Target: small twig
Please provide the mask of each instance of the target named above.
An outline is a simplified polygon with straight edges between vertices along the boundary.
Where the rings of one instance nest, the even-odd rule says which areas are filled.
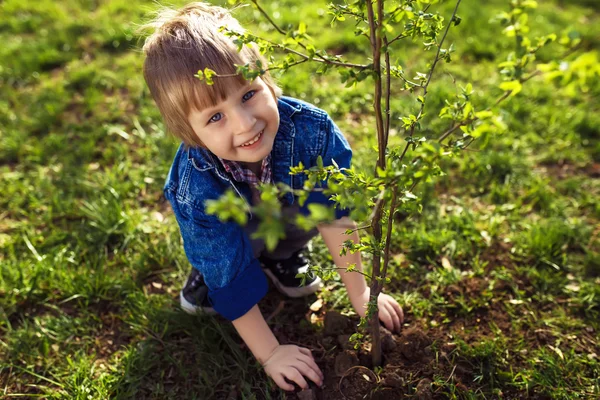
[[[388,15],[393,17],[395,13],[403,9],[404,9],[404,4],[402,4],[398,6],[397,5],[396,9],[392,10]]]
[[[291,64],[290,64],[286,67],[279,67],[277,66],[268,68],[264,70],[265,72],[270,71],[281,69],[288,68],[310,61],[306,58]],[[240,75],[239,73],[229,74],[216,74],[216,73],[212,76],[216,78],[221,78],[236,77]]]
[[[404,33],[402,33],[400,34],[388,42],[388,46],[392,44],[394,42],[400,39],[402,39],[406,37],[408,37],[408,35],[404,35]]]
[[[388,43],[388,45],[390,45],[394,42],[400,39],[402,39],[406,37],[408,37],[409,36],[403,33],[405,32],[402,32]],[[400,10],[401,6],[400,6],[391,12],[390,11],[390,15],[392,15],[396,13],[396,12]],[[424,13],[428,10],[431,5],[432,4],[428,4],[423,10]]]
[[[471,123],[478,119],[477,117],[461,122],[455,125],[442,134],[436,141],[441,142],[447,137],[460,127]],[[509,97],[513,90],[507,91],[495,101],[493,105],[485,109],[485,111],[491,110],[491,108],[496,106]],[[523,83],[535,77],[543,74],[542,70],[535,70],[527,76],[519,79],[519,83]],[[572,54],[579,49],[579,46],[575,46],[567,51],[561,55],[561,59],[565,58]]]
[[[285,301],[283,300],[281,300],[275,309],[265,320],[267,323],[273,318],[280,313],[284,309],[285,305]]]
[[[363,22],[367,22],[367,20],[363,15],[352,12],[353,11],[343,10],[339,9],[335,4],[331,3],[330,5],[334,6],[334,8],[338,8],[339,11],[343,14],[350,15],[354,17],[356,18],[354,19],[360,20]]]
[[[265,11],[258,3],[259,2],[255,0],[251,0],[253,4],[257,7],[260,13],[264,15],[274,28],[281,34],[285,35],[287,33],[281,29],[270,17]]]
[[[421,102],[421,106],[415,122],[412,123],[410,129],[410,137],[413,137],[415,127],[420,118],[422,117],[425,105],[425,98],[427,94],[428,87],[434,72],[436,66],[439,59],[439,55],[441,51],[443,44],[451,26],[455,18],[458,8],[460,4],[461,0],[457,0],[451,19],[449,21],[443,36],[438,46],[437,52],[433,63],[429,73],[427,81],[423,87],[423,101]],[[404,157],[410,144],[408,141],[400,158],[400,162]]]
[[[390,208],[388,218],[388,223],[386,235],[386,240],[384,254],[384,261],[381,276],[384,280],[387,273],[387,268],[389,263],[390,255],[390,247],[392,228],[394,214],[396,207],[397,195],[398,187],[394,186]]]
[[[357,64],[332,61],[326,58],[319,54],[314,54],[319,59],[313,58],[311,59],[315,61],[332,65],[341,66],[364,69],[368,68],[368,65],[363,65]],[[259,5],[257,0],[251,0],[253,4],[257,7],[260,13],[264,15],[274,28],[281,34],[286,35],[286,32],[277,25],[269,16],[263,8]],[[292,49],[255,36],[256,37],[280,48],[287,52],[289,52],[297,55],[308,60],[312,58],[298,51]],[[305,45],[301,43],[297,43],[303,48],[306,49]]]
[[[461,0],[457,0],[457,2],[451,18],[449,21],[443,36],[438,46],[438,49],[432,66],[429,73],[427,81],[423,88],[424,89],[423,96],[424,97],[426,96],[428,87],[434,72],[436,65],[440,58],[439,57],[443,44],[456,15],[458,8],[460,4]],[[418,119],[422,114],[424,108],[425,102],[423,101],[421,105],[421,109],[420,110]],[[411,137],[412,135],[412,128],[411,130]]]
[[[348,269],[345,267],[327,267],[323,269],[326,270],[342,270],[346,271]],[[360,274],[366,277],[367,278],[371,279],[371,275],[368,274],[362,271],[356,269],[350,272],[355,272]]]
[[[462,126],[467,125],[479,119],[480,118],[474,117],[460,122],[453,126],[442,134],[436,141],[441,142],[451,134]],[[507,91],[494,102],[494,104],[486,108],[484,111],[489,111],[496,106],[509,97],[512,92],[512,90]],[[519,80],[522,83],[527,81],[541,74],[541,71],[537,70],[532,73],[526,77]]]
[[[520,82],[523,83],[529,80],[534,77],[542,74],[542,71],[538,70],[533,71],[531,74],[526,77],[521,79]]]
[[[424,87],[420,84],[418,84],[409,80],[405,78],[404,74],[400,74],[399,77],[402,80],[407,83],[411,85],[415,88],[422,88]]]
[[[457,124],[452,127],[445,132],[438,138],[438,142],[442,142],[445,138],[451,134],[457,129],[464,125],[468,124],[470,120],[468,120]]]
[[[445,382],[444,384],[447,384],[451,379],[452,378],[457,367],[457,365],[454,365],[454,366],[449,377],[448,378]]]
[[[391,85],[390,62],[389,49],[387,39],[385,35],[383,37],[384,45],[386,46],[385,57],[386,84],[386,88],[385,119],[384,139],[385,139],[384,147],[387,148],[389,138],[390,122],[390,107]]]
[[[351,234],[352,233],[353,233],[360,230],[364,230],[369,228],[372,226],[370,225],[371,224],[363,226],[354,228],[355,229],[349,229]],[[353,226],[352,224],[341,224],[336,226],[345,227],[349,227],[349,228]]]

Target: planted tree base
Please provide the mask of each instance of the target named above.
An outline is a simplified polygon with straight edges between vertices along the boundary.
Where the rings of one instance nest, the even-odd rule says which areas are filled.
[[[498,336],[491,327],[496,327],[507,337],[515,334],[508,315],[503,308],[502,292],[506,296],[505,288],[498,285],[498,300],[492,302],[485,308],[474,310],[471,316],[453,315],[452,321],[438,326],[425,319],[415,320],[408,309],[403,331],[399,334],[393,334],[382,326],[383,367],[373,368],[370,352],[371,343],[368,335],[361,341],[359,349],[355,349],[348,339],[355,331],[360,318],[353,316],[345,316],[335,311],[327,311],[326,306],[317,312],[311,311],[308,307],[316,298],[300,299],[283,299],[278,293],[270,292],[264,302],[263,311],[267,314],[276,303],[285,302],[284,310],[271,319],[269,323],[281,343],[293,343],[311,349],[317,363],[326,377],[322,388],[312,385],[310,390],[287,393],[286,399],[324,399],[328,400],[349,399],[446,399],[451,393],[482,393],[497,398],[526,399],[544,398],[532,393],[511,389],[507,383],[499,381],[500,372],[494,351],[486,352],[484,346],[493,344]],[[461,295],[480,297],[489,284],[480,278],[468,278],[456,285],[447,288],[449,299]],[[530,348],[538,348],[547,344],[543,336],[534,333],[524,335]],[[526,366],[516,364],[511,367],[519,368]],[[480,356],[472,350],[479,348]]]
[[[443,366],[435,365],[433,346],[436,342],[435,337],[419,328],[411,327],[404,329],[400,335],[391,333],[382,326],[381,331],[384,360],[383,369],[377,373],[373,367],[370,354],[370,338],[367,334],[360,347],[354,350],[353,343],[348,341],[351,334],[355,333],[359,319],[355,316],[345,316],[335,311],[325,311],[313,312],[300,300],[285,299],[285,312],[275,315],[269,323],[281,343],[294,343],[311,349],[317,363],[326,376],[322,389],[312,384],[310,390],[288,393],[287,399],[325,399],[329,400],[346,399],[402,399],[419,393],[419,398],[425,399],[432,398],[431,380],[436,370]],[[265,300],[264,313],[268,315],[268,309],[281,301],[280,294],[270,292]],[[303,316],[301,320],[292,321],[288,320],[299,316]],[[451,371],[449,363],[445,368]]]

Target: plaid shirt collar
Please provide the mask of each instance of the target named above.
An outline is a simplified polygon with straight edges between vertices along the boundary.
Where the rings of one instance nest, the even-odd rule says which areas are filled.
[[[262,161],[260,172],[260,176],[257,177],[251,170],[234,161],[227,160],[220,158],[219,159],[221,163],[227,172],[232,175],[233,179],[239,182],[243,182],[248,183],[254,186],[258,185],[260,183],[272,183],[271,153]]]

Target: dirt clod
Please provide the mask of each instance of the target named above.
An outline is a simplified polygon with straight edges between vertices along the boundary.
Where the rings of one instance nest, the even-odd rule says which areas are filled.
[[[395,373],[388,373],[382,381],[382,385],[387,387],[396,388],[401,388],[405,385],[404,379],[397,374]]]
[[[421,330],[417,328],[411,328],[404,331],[398,341],[398,345],[401,353],[408,361],[415,362],[419,361],[428,355],[431,352],[427,348],[431,343],[431,339]]]
[[[309,388],[310,389],[302,390],[303,391],[297,393],[297,396],[299,400],[316,400],[317,398],[315,393],[314,390]]]
[[[397,344],[391,334],[387,334],[382,336],[382,341],[381,343],[383,352],[386,353],[393,351],[397,346]]]
[[[339,344],[341,349],[348,350],[352,350],[353,348],[353,343],[349,341],[349,339],[351,335],[349,334],[346,334],[342,335],[338,335],[337,339],[338,343]]]
[[[324,334],[326,335],[335,336],[343,334],[348,332],[351,328],[351,322],[348,318],[337,312],[333,311],[330,311],[326,313],[324,320]]]
[[[335,361],[334,367],[336,376],[343,376],[347,370],[355,366],[359,365],[359,361],[357,356],[355,352],[347,350],[344,350],[344,352],[337,355]]]
[[[432,383],[430,379],[425,378],[420,381],[419,382],[416,389],[416,395],[417,399],[422,400],[429,400],[433,399],[433,395],[431,387],[431,383]]]
[[[360,365],[364,366],[370,369],[373,369],[373,362],[371,353],[369,352],[360,351],[358,354],[359,361],[359,365]]]

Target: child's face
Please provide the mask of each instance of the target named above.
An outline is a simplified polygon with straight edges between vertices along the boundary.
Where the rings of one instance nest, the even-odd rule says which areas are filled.
[[[201,110],[193,110],[188,116],[188,120],[198,137],[212,153],[221,158],[246,164],[258,163],[266,157],[272,150],[274,139],[279,127],[279,116],[276,99],[262,79],[258,78],[252,82],[241,88],[238,92],[231,95],[214,107]]]

